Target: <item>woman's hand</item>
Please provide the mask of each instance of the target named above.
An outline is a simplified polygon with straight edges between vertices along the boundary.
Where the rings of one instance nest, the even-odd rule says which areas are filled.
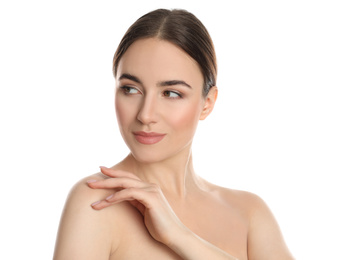
[[[105,180],[89,180],[88,184],[91,188],[98,189],[115,189],[115,193],[109,196],[105,199],[91,204],[94,209],[99,210],[120,202],[127,201],[137,209],[143,215],[145,225],[152,237],[156,240],[166,245],[184,259],[194,259],[236,260],[236,258],[232,256],[199,237],[190,230],[181,222],[172,209],[162,192],[159,186],[140,180],[137,176],[132,173],[119,170],[115,170],[101,166],[101,172],[107,176],[112,177]]]
[[[170,245],[176,237],[179,231],[184,231],[185,227],[175,214],[162,192],[159,186],[142,181],[132,173],[119,170],[115,170],[101,166],[101,172],[107,176],[112,177],[102,181],[94,180],[89,180],[88,184],[91,188],[98,189],[116,189],[115,193],[109,196],[105,199],[91,204],[94,209],[99,210],[120,202],[127,201],[137,209],[143,215],[145,225],[154,239],[166,245]]]

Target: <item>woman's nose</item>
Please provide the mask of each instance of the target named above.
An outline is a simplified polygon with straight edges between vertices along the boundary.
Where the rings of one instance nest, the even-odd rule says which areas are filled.
[[[146,96],[141,104],[137,118],[142,124],[147,125],[158,122],[157,121],[157,111],[156,100],[150,96]]]

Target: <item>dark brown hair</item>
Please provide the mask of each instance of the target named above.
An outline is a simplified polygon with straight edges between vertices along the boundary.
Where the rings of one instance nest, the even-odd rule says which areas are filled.
[[[207,30],[203,24],[193,14],[183,10],[174,9],[174,10],[159,9],[148,13],[138,19],[127,31],[121,41],[115,53],[113,61],[113,74],[116,76],[118,64],[123,55],[132,43],[139,39],[156,37],[160,39],[169,41],[182,49],[196,61],[199,65],[204,78],[203,94],[206,96],[210,89],[212,87],[216,85],[217,68],[216,57],[213,43]]]

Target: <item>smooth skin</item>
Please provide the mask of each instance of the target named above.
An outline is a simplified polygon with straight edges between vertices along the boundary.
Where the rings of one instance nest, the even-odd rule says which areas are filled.
[[[166,41],[151,38],[137,41],[131,45],[119,63],[116,79],[116,110],[120,131],[131,152],[124,160],[111,168],[101,167],[100,173],[87,177],[75,185],[68,197],[60,224],[55,250],[54,259],[112,259],[185,259],[204,260],[208,259],[239,260],[293,259],[285,244],[277,223],[263,200],[251,193],[223,188],[207,182],[194,173],[191,149],[193,137],[199,121],[204,119],[212,112],[217,96],[217,88],[213,87],[205,98],[202,94],[203,77],[197,63],[178,47]],[[154,132],[164,134],[164,139],[154,144],[141,144],[134,136],[135,131]]]

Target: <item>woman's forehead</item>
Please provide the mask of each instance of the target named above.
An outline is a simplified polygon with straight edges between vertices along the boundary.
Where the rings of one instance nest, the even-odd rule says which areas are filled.
[[[120,60],[117,72],[117,78],[121,75],[125,73],[137,76],[138,77],[156,77],[158,80],[163,79],[178,78],[191,79],[195,81],[194,84],[203,82],[203,76],[199,66],[196,61],[180,48],[169,41],[162,40],[155,38],[150,38],[146,39],[140,39],[133,43],[127,50]]]

